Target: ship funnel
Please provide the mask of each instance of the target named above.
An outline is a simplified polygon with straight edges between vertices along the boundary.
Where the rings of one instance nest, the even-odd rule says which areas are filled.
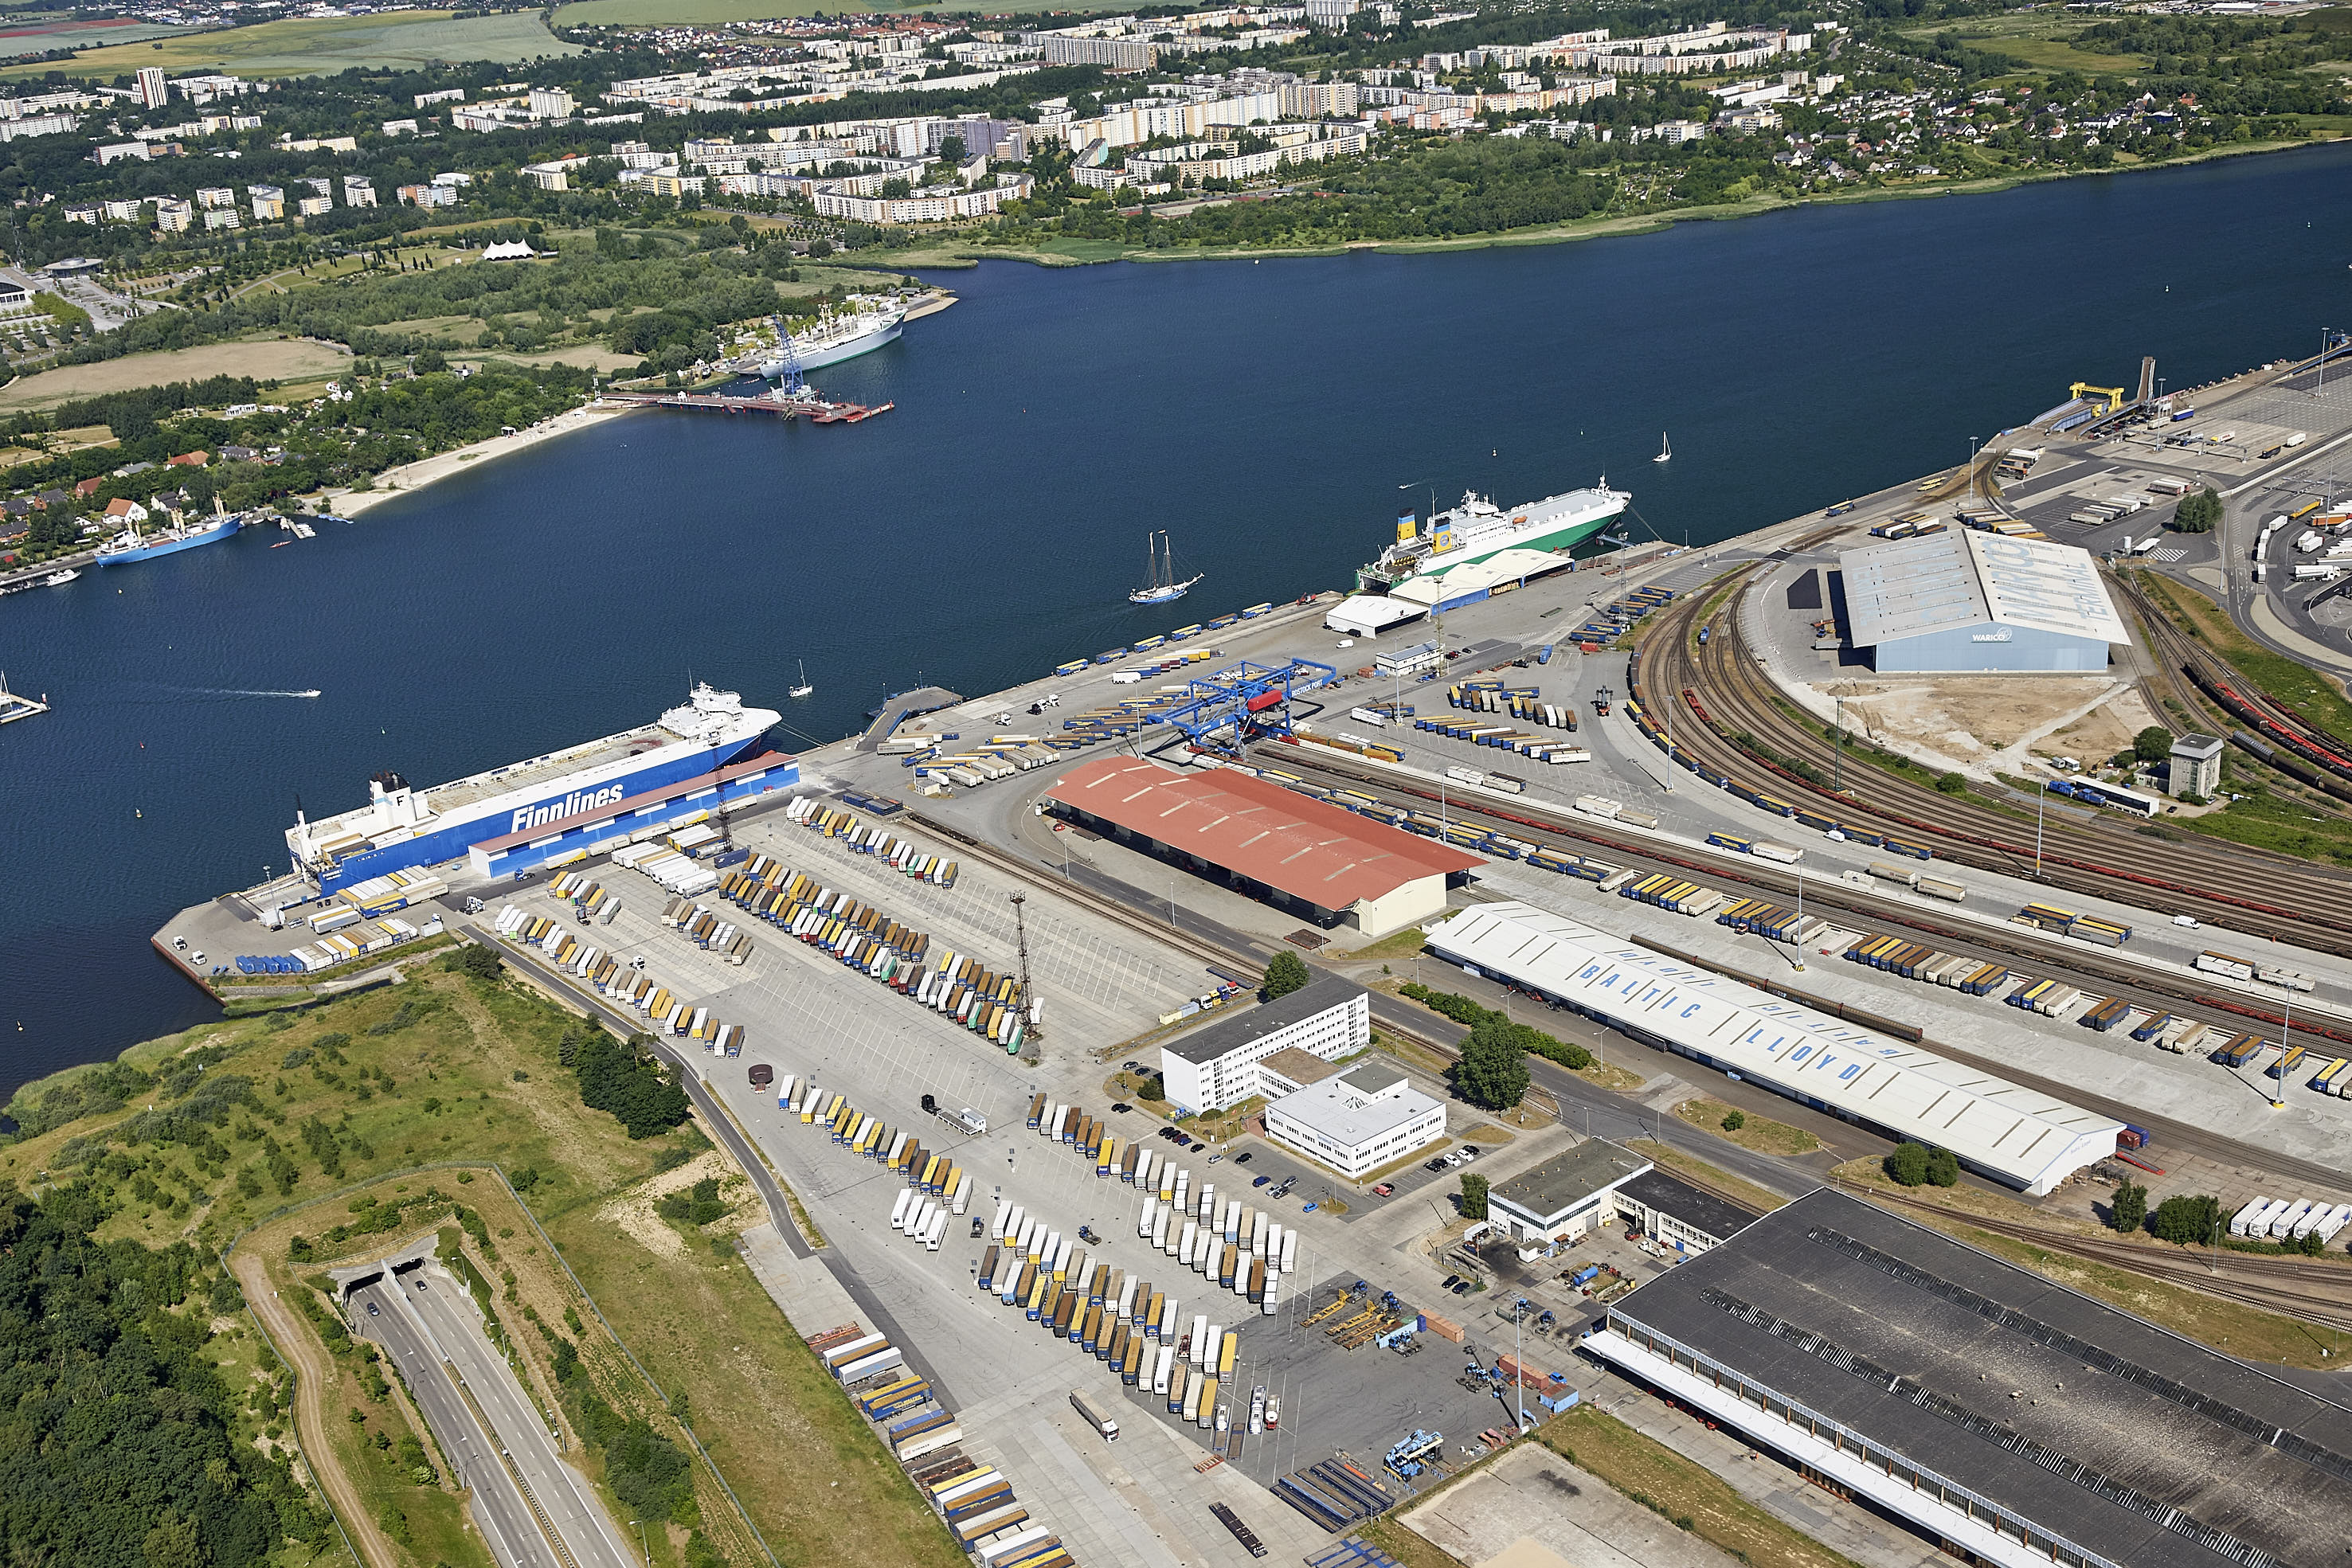
[[[1407,513],[1400,515],[1397,523],[1397,538],[1399,542],[1410,542],[1415,538],[1417,528],[1417,520],[1415,515]]]

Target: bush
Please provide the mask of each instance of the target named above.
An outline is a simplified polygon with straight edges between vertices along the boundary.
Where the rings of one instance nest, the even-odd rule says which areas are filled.
[[[1957,1185],[1960,1173],[1957,1155],[1949,1149],[1937,1148],[1930,1154],[1927,1173],[1927,1183],[1940,1187],[1950,1187]]]
[[[2208,1195],[2179,1195],[2164,1199],[2156,1209],[2151,1228],[2158,1239],[2183,1246],[2210,1242],[2221,1233],[2222,1212],[2219,1199]]]
[[[1261,998],[1269,1001],[1300,989],[1309,984],[1312,977],[1302,959],[1295,953],[1285,951],[1276,953],[1268,964],[1260,988]]]
[[[1925,1145],[1913,1141],[1903,1143],[1883,1158],[1882,1166],[1886,1176],[1900,1186],[1916,1186],[1927,1182],[1930,1158],[1930,1152]]]
[[[1721,1126],[1727,1132],[1736,1132],[1744,1128],[1746,1122],[1745,1113],[1736,1108],[1728,1111],[1721,1119]]]
[[[447,964],[450,969],[478,980],[494,981],[499,978],[502,968],[500,957],[495,949],[484,945],[468,943],[463,946],[451,955]]]
[[[1141,1082],[1136,1092],[1138,1098],[1147,1103],[1164,1103],[1166,1095],[1164,1080],[1156,1074],[1146,1078]]]
[[[1473,1220],[1483,1220],[1488,1218],[1489,1182],[1484,1176],[1465,1173],[1460,1176],[1461,1191],[1458,1205],[1462,1217]]]
[[[1934,787],[1937,790],[1948,796],[1957,796],[1965,792],[1967,789],[1967,780],[1961,773],[1955,771],[1947,771],[1937,778]]]

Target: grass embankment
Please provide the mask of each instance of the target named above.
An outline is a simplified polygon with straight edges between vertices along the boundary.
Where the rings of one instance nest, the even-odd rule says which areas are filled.
[[[2153,572],[2135,572],[2132,580],[2165,608],[2177,625],[2275,700],[2296,711],[2307,722],[2352,744],[2352,706],[2336,682],[2298,662],[2258,645],[2243,633],[2215,601],[2188,586]]]
[[[1751,1151],[1783,1157],[1793,1157],[1816,1152],[1823,1145],[1813,1134],[1769,1118],[1739,1110],[1712,1099],[1701,1097],[1676,1103],[1673,1111],[1679,1120]],[[1741,1120],[1737,1127],[1726,1126],[1726,1119],[1736,1116]]]
[[[1754,1568],[1858,1568],[1850,1559],[1812,1540],[1753,1504],[1712,1472],[1590,1406],[1580,1406],[1542,1425],[1536,1433],[1537,1439],[1571,1463],[1606,1481],[1621,1492]]]
[[[1892,1188],[1874,1159],[1848,1161],[1831,1174],[1839,1180],[1913,1199],[1929,1196],[1942,1212],[1899,1206],[1894,1211],[2095,1299],[2231,1355],[2272,1364],[2319,1369],[2341,1368],[2341,1340],[2311,1324],[2141,1275],[2128,1269],[2002,1236],[1969,1223],[1971,1216],[2065,1228],[2068,1224],[2017,1201],[1964,1186],[1936,1190]],[[2151,1262],[2178,1262],[2188,1253],[2168,1243],[2147,1242]],[[2071,1227],[2086,1235],[2108,1236],[2085,1223]]]
[[[1395,1517],[1383,1515],[1365,1523],[1354,1532],[1355,1538],[1388,1554],[1407,1568],[1467,1568],[1459,1559],[1420,1536]]]
[[[478,1217],[465,1249],[496,1294],[491,1305],[538,1397],[585,1428],[578,1385],[559,1388],[557,1338],[572,1346],[592,1393],[617,1420],[645,1419],[695,1470],[672,1519],[698,1523],[719,1558],[741,1567],[764,1559],[653,1390],[636,1375],[495,1177],[467,1170],[414,1170],[435,1162],[496,1162],[509,1172],[612,1324],[694,1424],[780,1560],[949,1566],[959,1559],[944,1532],[727,1243],[729,1232],[757,1211],[722,1181],[713,1214],[663,1214],[657,1200],[718,1157],[693,1128],[634,1142],[614,1117],[583,1107],[558,1044],[575,1019],[515,984],[470,980],[436,966],[404,983],[289,1013],[236,1019],[133,1048],[118,1062],[72,1070],[23,1089],[8,1109],[27,1133],[0,1153],[0,1181],[29,1187],[87,1180],[113,1211],[100,1235],[160,1246],[185,1239],[207,1258],[246,1229],[235,1258],[261,1260],[286,1306],[326,1306],[303,1282],[336,1259],[374,1256],[450,1219],[452,1201]],[[345,1501],[382,1525],[400,1568],[482,1562],[439,1478],[416,1472],[431,1436],[409,1419],[363,1349],[334,1343],[341,1325],[305,1310],[292,1359],[328,1371],[323,1442],[308,1455],[350,1484]],[[232,1321],[215,1323],[227,1378],[255,1389],[249,1441],[286,1446],[289,1392],[265,1346]],[[650,1531],[655,1563],[687,1563],[686,1527]],[[609,1448],[599,1448],[588,1469],[602,1476]]]

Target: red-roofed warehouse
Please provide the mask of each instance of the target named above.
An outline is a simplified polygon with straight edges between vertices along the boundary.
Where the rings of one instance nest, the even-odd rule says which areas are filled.
[[[1066,773],[1045,795],[1055,813],[1330,927],[1349,915],[1368,937],[1378,937],[1444,911],[1447,877],[1484,865],[1482,858],[1292,792],[1277,783],[1228,768],[1190,774],[1139,758],[1106,758],[1088,761]]]

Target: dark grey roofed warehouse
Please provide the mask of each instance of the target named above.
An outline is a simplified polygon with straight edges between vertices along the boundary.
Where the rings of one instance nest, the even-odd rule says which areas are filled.
[[[2352,1410],[1857,1199],[1822,1188],[1752,1223],[1727,1243],[1682,1264],[1619,1302],[1585,1348],[1790,1460],[1824,1483],[1865,1497],[1943,1542],[1995,1563],[2111,1563],[2131,1568],[2309,1568],[2344,1561],[2352,1512]]]

